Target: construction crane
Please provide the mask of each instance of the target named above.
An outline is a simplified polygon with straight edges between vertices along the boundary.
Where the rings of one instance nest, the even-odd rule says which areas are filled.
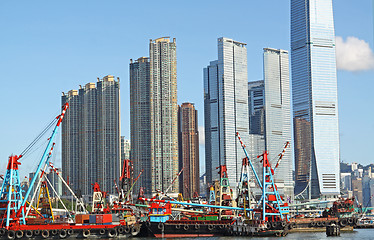
[[[283,201],[277,189],[273,176],[274,176],[274,172],[268,159],[268,154],[265,150],[261,155],[257,156],[257,158],[261,158],[263,174],[262,177],[262,182],[261,182],[255,169],[254,168],[252,163],[246,150],[246,147],[237,131],[236,135],[239,141],[251,167],[256,179],[258,184],[262,191],[262,195],[260,199],[257,204],[258,209],[262,214],[262,221],[270,221],[289,220],[289,208],[287,203],[283,203]],[[283,150],[277,163],[277,168],[280,161],[284,154]],[[285,147],[287,147],[287,143]]]
[[[40,171],[48,162],[48,156],[51,149],[53,145],[53,142],[61,123],[64,116],[69,106],[67,102],[63,107],[62,111],[60,115],[56,117],[57,122],[51,135],[48,142],[47,146],[44,151],[42,157],[39,162],[37,169],[34,176],[31,181],[28,190],[23,198],[22,194],[21,184],[19,176],[18,167],[21,163],[20,164],[19,160],[23,155],[9,157],[8,165],[6,174],[1,188],[0,195],[0,210],[3,214],[3,218],[2,225],[9,229],[10,223],[26,225],[25,216],[26,202],[32,190],[36,180],[39,176]]]
[[[52,163],[49,163],[49,164],[51,168],[56,174],[62,182],[70,192],[75,199],[78,206],[79,205],[80,205],[82,209],[85,213],[89,213],[88,212],[85,207],[82,201],[80,200],[79,199],[74,192],[63,178],[59,173],[57,169],[57,168],[54,167]]]
[[[132,179],[133,173],[133,168],[132,161],[131,161],[128,159],[124,159],[123,162],[122,172],[119,181],[120,187],[119,200],[122,201],[122,200],[125,202],[131,201],[129,200],[132,199],[132,195],[130,194],[129,193],[125,199],[125,193],[128,193],[130,190],[131,186],[133,183],[133,177]]]

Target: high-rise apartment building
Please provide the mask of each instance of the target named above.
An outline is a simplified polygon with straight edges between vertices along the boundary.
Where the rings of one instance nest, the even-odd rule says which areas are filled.
[[[199,196],[200,190],[199,161],[199,143],[198,124],[197,111],[193,103],[183,103],[179,108],[179,166],[183,171],[180,176],[180,184],[179,188],[185,198],[191,199],[196,192]]]
[[[291,142],[292,137],[291,128],[290,91],[288,51],[266,48],[264,50],[264,81],[248,82],[248,88],[250,127],[250,133],[263,135],[265,140],[265,150],[268,151],[270,163],[275,166],[279,155],[287,142]],[[293,167],[292,158],[292,147],[288,145],[281,162],[275,173],[275,181],[281,193],[292,198],[294,189],[293,186],[292,171]]]
[[[241,171],[242,161],[245,155],[236,136],[236,132],[239,132],[244,141],[249,143],[249,120],[248,116],[247,67],[247,53],[246,44],[222,37],[218,39],[218,60],[210,62],[210,65],[204,69],[204,102],[205,124],[206,158],[206,170],[207,182],[212,184],[212,181],[219,179],[217,166],[223,165],[227,166],[229,180],[231,187],[236,187],[238,183]]]
[[[134,61],[130,60],[130,126],[131,136],[130,141],[131,149],[131,153],[130,157],[134,165],[134,174],[137,175],[142,169],[144,172],[140,177],[137,184],[136,183],[134,192],[137,193],[140,187],[143,187],[146,193],[152,193],[152,172],[151,129],[151,92],[150,62],[148,57],[142,57]]]
[[[131,121],[131,158],[134,163],[135,171],[143,169],[144,171],[140,179],[140,183],[137,187],[143,187],[147,195],[153,193],[157,190],[165,191],[172,182],[178,171],[179,166],[178,161],[178,116],[177,93],[176,50],[176,42],[174,38],[171,42],[169,37],[165,37],[152,40],[150,40],[149,50],[150,58],[140,58],[134,63],[130,63]],[[173,185],[169,192],[179,193],[179,184],[177,179]]]
[[[322,195],[339,195],[340,189],[339,174],[340,170],[339,161],[339,133],[336,64],[335,51],[335,39],[332,0],[291,0],[291,50],[294,126],[295,156],[295,195],[301,195],[305,198],[316,198]]]
[[[119,81],[116,81],[113,76],[107,75],[103,79],[99,79],[95,87],[95,83],[89,83],[77,90],[72,90],[62,96],[62,105],[68,102],[70,107],[65,116],[62,128],[62,170],[64,178],[68,181],[73,190],[79,194],[87,195],[92,193],[92,188],[91,184],[98,182],[102,190],[110,193],[114,192],[113,180],[119,178],[120,160],[120,120]]]
[[[151,134],[152,168],[153,172],[152,181],[153,193],[157,189],[164,191],[171,184],[173,179],[178,172],[178,116],[177,93],[177,72],[176,45],[175,37],[172,42],[167,36],[166,38],[160,38],[150,41],[149,50],[150,58],[151,92]],[[170,193],[179,193],[179,183],[177,179],[170,190]]]

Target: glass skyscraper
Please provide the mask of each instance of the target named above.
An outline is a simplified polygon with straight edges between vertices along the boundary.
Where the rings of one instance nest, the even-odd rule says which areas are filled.
[[[206,156],[206,170],[207,182],[211,184],[215,180],[219,180],[218,167],[225,164],[227,166],[229,181],[231,186],[236,188],[241,172],[242,160],[245,156],[239,142],[235,136],[238,131],[245,142],[249,142],[249,122],[248,113],[247,70],[247,53],[246,44],[222,37],[218,39],[218,60],[212,61],[208,67],[204,69],[204,97]]]
[[[265,145],[262,151],[266,150],[269,154],[269,160],[274,168],[281,152],[286,143],[292,141],[291,125],[290,85],[289,76],[289,62],[288,51],[278,49],[264,48],[264,80],[249,82],[248,87],[249,114],[250,122],[250,133],[262,135],[265,140]],[[288,197],[293,198],[294,185],[292,177],[292,149],[289,145],[285,152],[281,162],[275,173],[275,181],[281,193]]]
[[[333,15],[332,0],[291,0],[291,54],[293,99],[295,154],[295,195],[299,195],[305,198],[316,198],[322,195],[338,195],[340,191],[339,173],[340,169],[339,162],[339,137],[338,114],[337,87],[335,48],[335,39]]]

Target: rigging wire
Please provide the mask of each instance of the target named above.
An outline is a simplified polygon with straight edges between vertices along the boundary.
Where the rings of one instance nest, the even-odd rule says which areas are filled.
[[[42,131],[26,148],[26,149],[21,152],[21,155],[24,156],[29,152],[32,148],[48,131],[57,121],[57,120],[55,117]]]

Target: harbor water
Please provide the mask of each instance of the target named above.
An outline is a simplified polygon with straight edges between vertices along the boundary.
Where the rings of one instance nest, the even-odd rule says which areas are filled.
[[[291,233],[284,237],[242,237],[202,237],[196,239],[203,240],[232,240],[236,239],[241,240],[239,239],[264,240],[285,239],[290,240],[319,239],[327,239],[331,240],[335,238],[340,240],[357,239],[363,240],[370,239],[374,239],[374,229],[356,229],[352,232],[341,232],[341,235],[337,237],[327,237],[325,232],[319,232]],[[131,238],[137,240],[148,240],[153,238]],[[185,240],[189,238],[172,238],[174,239]]]

